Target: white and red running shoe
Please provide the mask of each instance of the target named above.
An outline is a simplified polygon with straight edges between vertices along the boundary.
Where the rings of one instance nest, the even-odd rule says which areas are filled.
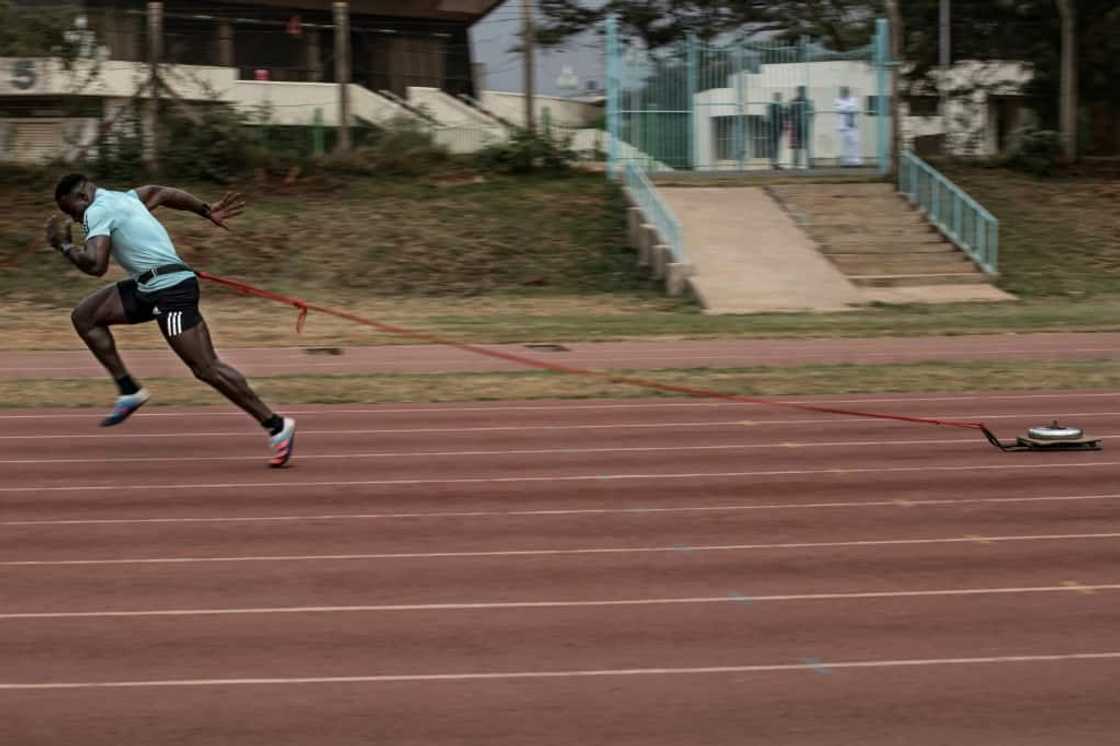
[[[270,467],[277,468],[285,466],[291,458],[294,450],[295,426],[295,419],[284,417],[283,422],[283,429],[278,433],[270,437],[270,444],[273,455],[270,461]]]

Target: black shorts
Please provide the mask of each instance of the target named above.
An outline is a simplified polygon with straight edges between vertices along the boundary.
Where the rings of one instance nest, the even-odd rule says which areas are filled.
[[[199,310],[200,288],[197,278],[190,278],[171,287],[151,293],[140,292],[136,280],[122,281],[117,284],[128,324],[144,323],[155,319],[165,337],[170,338],[175,337],[199,324],[203,320]]]

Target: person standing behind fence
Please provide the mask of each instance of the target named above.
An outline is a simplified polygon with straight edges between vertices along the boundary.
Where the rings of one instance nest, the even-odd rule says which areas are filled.
[[[841,166],[862,166],[861,148],[858,119],[861,112],[858,99],[852,96],[849,88],[845,86],[840,88],[840,96],[835,103],[838,119],[837,127],[841,149]]]
[[[788,126],[788,117],[781,93],[776,91],[773,95],[773,101],[767,105],[767,119],[768,151],[772,168],[779,171],[782,167],[780,161],[781,150],[784,133]]]
[[[788,116],[790,131],[790,146],[793,153],[793,164],[795,168],[811,168],[811,155],[807,156],[805,152],[811,142],[814,111],[812,103],[806,96],[806,86],[798,86],[797,95],[790,103],[788,109]]]

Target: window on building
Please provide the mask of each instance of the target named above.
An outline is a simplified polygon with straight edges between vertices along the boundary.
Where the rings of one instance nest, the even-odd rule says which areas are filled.
[[[939,103],[939,98],[936,96],[910,96],[906,98],[909,108],[909,115],[917,117],[932,117],[938,115]]]
[[[890,115],[890,96],[866,96],[865,113],[869,116],[877,116],[881,113]]]
[[[713,129],[712,133],[714,144],[714,153],[716,161],[739,160],[745,151],[745,133],[740,121],[742,117],[732,116],[713,117],[712,121]]]

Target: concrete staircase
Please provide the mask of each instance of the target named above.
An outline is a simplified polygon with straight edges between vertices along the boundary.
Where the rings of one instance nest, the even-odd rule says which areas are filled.
[[[951,285],[985,285],[991,280],[967,256],[938,232],[896,192],[892,184],[874,183],[776,185],[768,187],[770,193],[819,246],[822,253],[856,286],[868,288],[903,288]]]

